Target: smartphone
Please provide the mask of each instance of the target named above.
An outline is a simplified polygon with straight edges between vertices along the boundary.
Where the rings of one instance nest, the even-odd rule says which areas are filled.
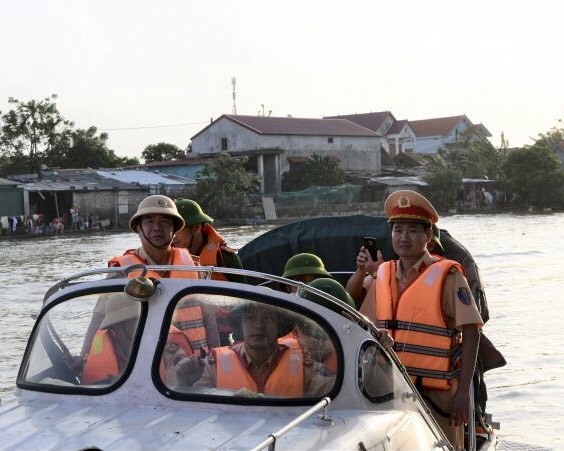
[[[363,245],[369,252],[373,260],[376,261],[377,259],[377,254],[378,248],[376,239],[372,237],[364,237],[363,240]]]

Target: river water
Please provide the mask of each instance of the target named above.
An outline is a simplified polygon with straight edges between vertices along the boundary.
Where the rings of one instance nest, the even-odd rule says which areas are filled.
[[[564,307],[564,213],[536,215],[459,215],[441,218],[439,224],[468,248],[479,265],[487,296],[491,318],[483,330],[504,355],[508,363],[505,367],[485,373],[489,397],[487,408],[501,424],[501,435],[508,440],[564,450]],[[1,268],[5,279],[0,294],[0,395],[14,388],[17,370],[33,323],[32,316],[38,313],[45,290],[61,278],[84,269],[105,266],[109,257],[138,246],[138,239],[133,233],[119,233],[48,237],[0,241]],[[246,226],[220,229],[230,246],[238,248],[273,226]]]

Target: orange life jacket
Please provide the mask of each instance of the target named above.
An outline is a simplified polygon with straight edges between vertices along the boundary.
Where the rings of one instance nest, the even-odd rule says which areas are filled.
[[[144,260],[137,254],[135,249],[130,249],[120,256],[112,257],[108,262],[108,267],[122,267],[134,264],[140,264],[149,265],[148,261]],[[172,256],[172,260],[171,265],[180,266],[195,266],[195,265],[191,256],[187,249],[177,248],[171,248]],[[195,272],[183,271],[170,271],[166,277],[171,278],[198,278],[198,274]],[[160,272],[148,271],[146,277],[160,278],[163,277]],[[129,274],[129,278],[140,276],[140,271],[134,271]]]
[[[187,299],[182,299],[177,305],[173,314],[172,321],[172,326],[177,331],[185,335],[189,342],[192,350],[202,349],[207,353],[208,351],[206,330],[204,326],[203,315],[200,303],[198,301]]]
[[[376,323],[378,327],[386,328],[394,339],[394,349],[414,382],[419,378],[423,387],[432,389],[449,390],[452,386],[453,380],[460,375],[459,359],[461,339],[457,329],[448,329],[442,307],[442,295],[445,278],[453,268],[462,272],[461,265],[452,260],[442,259],[426,267],[413,283],[399,296],[396,275],[396,261],[388,261],[380,265],[375,283]]]
[[[98,329],[95,334],[83,368],[81,379],[81,384],[92,384],[113,377],[118,377],[121,371],[112,340],[113,332],[109,329]]]
[[[275,367],[271,371],[263,387],[259,387],[257,383],[249,373],[246,364],[231,347],[220,347],[214,349],[217,371],[217,388],[236,390],[244,388],[254,392],[279,396],[296,397],[303,397],[304,384],[303,356],[301,350],[286,347],[282,350]]]
[[[220,248],[225,245],[225,241],[213,227],[209,224],[205,223],[202,228],[202,232],[207,241],[200,252],[199,257],[199,264],[202,266],[224,266],[224,262],[218,262],[218,255],[220,255]],[[212,280],[228,280],[223,274],[217,273],[212,273]]]
[[[301,346],[298,339],[293,331],[292,331],[287,334],[281,337],[277,340],[279,344],[286,346],[291,349],[296,350],[302,350]],[[322,362],[326,369],[336,374],[337,368],[337,358],[336,353],[334,348],[332,348],[331,351],[325,360]]]

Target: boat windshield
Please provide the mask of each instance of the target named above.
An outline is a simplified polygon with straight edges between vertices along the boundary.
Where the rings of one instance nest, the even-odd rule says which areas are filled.
[[[93,390],[100,390],[114,385],[124,375],[131,361],[131,354],[141,316],[142,306],[122,292],[88,294],[67,300],[51,307],[41,318],[31,339],[18,376],[18,385],[30,388],[53,390],[69,388],[73,390],[78,387]]]
[[[236,398],[254,399],[258,402],[270,399],[309,399],[327,396],[335,389],[338,371],[338,347],[330,329],[324,322],[281,307],[233,296],[197,293],[184,296],[177,302],[163,333],[166,339],[160,360],[159,373],[161,381],[172,396],[186,397],[215,395],[237,402]]]

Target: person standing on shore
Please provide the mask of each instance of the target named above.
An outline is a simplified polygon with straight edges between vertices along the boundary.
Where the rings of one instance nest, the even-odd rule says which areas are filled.
[[[362,305],[361,312],[373,320],[377,326],[388,329],[395,341],[394,348],[417,388],[428,405],[433,415],[454,447],[459,450],[464,448],[464,424],[470,420],[473,428],[473,418],[469,416],[470,398],[469,388],[472,381],[478,348],[479,330],[483,323],[460,264],[454,261],[431,255],[426,248],[432,237],[432,225],[438,221],[438,215],[429,201],[419,193],[408,190],[400,190],[393,193],[387,198],[384,208],[392,229],[392,245],[399,259],[383,262],[379,257],[372,276],[375,280]],[[366,251],[362,249],[357,258],[361,263],[367,259]],[[432,347],[436,352],[430,356],[427,350]]]

